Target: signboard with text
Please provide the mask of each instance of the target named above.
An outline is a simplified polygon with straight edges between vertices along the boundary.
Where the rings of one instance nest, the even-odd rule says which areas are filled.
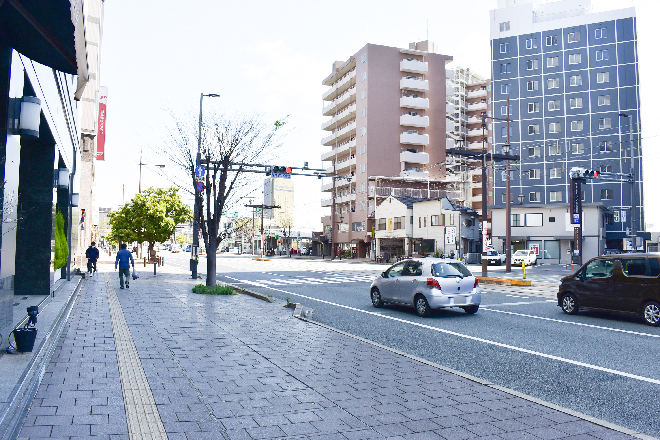
[[[96,156],[96,160],[104,160],[104,151],[106,135],[107,103],[108,88],[103,86],[99,88],[99,103],[98,120],[96,142],[97,140]]]

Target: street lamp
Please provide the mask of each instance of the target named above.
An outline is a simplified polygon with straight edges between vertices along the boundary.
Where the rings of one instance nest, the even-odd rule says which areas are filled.
[[[511,201],[510,172],[510,160],[507,159],[506,164],[506,194],[505,198],[506,210],[506,238],[505,242],[506,252],[506,273],[511,272]],[[505,155],[509,155],[511,145],[507,143],[502,146],[502,150]],[[509,135],[507,130],[507,137]]]
[[[139,194],[141,194],[141,170],[143,165],[150,165],[142,162],[142,150],[141,150],[139,166]],[[165,165],[163,164],[150,164],[153,166],[155,166],[161,168],[161,169],[165,167]]]
[[[629,139],[631,155],[631,165],[630,169],[631,181],[631,231],[633,246],[633,251],[637,251],[636,228],[636,219],[635,210],[636,212],[635,187],[636,183],[635,178],[635,161],[634,148],[632,136],[633,124],[631,115],[624,113],[619,113],[618,117],[624,117],[629,119]],[[619,130],[621,134],[621,124],[619,124]]]
[[[197,264],[198,262],[196,258],[198,254],[197,252],[199,245],[199,219],[201,211],[201,206],[202,202],[201,193],[195,191],[194,221],[193,222],[193,242],[191,248],[190,268],[192,274],[190,278],[197,279]],[[195,161],[195,167],[199,166],[201,162],[202,122],[202,107],[203,97],[220,97],[220,95],[211,93],[212,94],[206,94],[200,93],[200,100],[199,125],[198,145],[198,149]]]
[[[523,194],[522,194],[518,195],[519,206],[520,205],[522,205],[524,201],[525,195]]]

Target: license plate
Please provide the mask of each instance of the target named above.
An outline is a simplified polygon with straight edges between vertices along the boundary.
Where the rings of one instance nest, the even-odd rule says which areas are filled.
[[[453,299],[454,304],[466,304],[467,302],[468,297],[464,296],[457,296]]]

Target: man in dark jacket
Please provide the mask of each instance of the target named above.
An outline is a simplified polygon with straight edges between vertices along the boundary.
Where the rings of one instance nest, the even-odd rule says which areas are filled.
[[[88,273],[92,274],[92,272],[97,272],[97,261],[99,257],[99,251],[96,247],[96,243],[92,241],[90,245],[86,251],[86,257],[88,260],[87,265],[87,269]]]
[[[125,283],[126,288],[129,289],[129,283],[130,271],[131,265],[134,269],[134,261],[131,252],[127,250],[127,246],[124,242],[121,245],[121,250],[116,254],[115,270],[119,264],[119,270],[120,288],[124,290],[124,277],[126,278]]]

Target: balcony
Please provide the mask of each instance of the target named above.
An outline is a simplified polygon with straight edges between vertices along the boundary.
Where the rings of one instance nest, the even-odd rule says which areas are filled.
[[[405,59],[400,61],[400,71],[404,72],[417,73],[428,73],[428,63],[424,62],[414,59]]]
[[[446,95],[449,96],[453,96],[455,94],[455,90],[453,86],[446,86]]]
[[[321,201],[321,206],[323,207],[327,207],[332,205],[332,200],[331,198],[329,199],[325,199]]]
[[[475,129],[471,130],[468,130],[467,135],[467,137],[482,136],[484,133],[482,130],[483,129]],[[485,130],[485,135],[488,135],[488,131],[486,131]]]
[[[411,77],[405,77],[400,80],[400,89],[406,89],[420,91],[429,91],[429,82],[420,78],[415,77],[409,78]]]
[[[429,127],[429,117],[425,116],[404,114],[400,116],[400,125],[404,126],[425,127]]]
[[[406,108],[421,109],[425,109],[429,108],[429,100],[426,98],[421,98],[417,97],[417,98],[406,96],[400,98],[400,106]]]
[[[430,174],[426,171],[417,171],[409,170],[411,171],[405,170],[407,171],[401,171],[400,176],[400,177],[404,179],[417,180],[428,180]]]
[[[468,111],[477,111],[486,110],[487,108],[487,103],[485,102],[480,102],[478,103],[469,103],[467,107]]]
[[[486,97],[488,93],[486,89],[480,89],[478,90],[474,90],[468,91],[467,96],[468,99],[475,98]]]
[[[338,196],[336,199],[336,203],[344,203],[351,202],[356,200],[356,194],[354,193],[352,194],[347,194],[342,196]]]
[[[340,189],[349,186],[351,182],[354,182],[354,176],[351,176],[351,181],[350,183],[348,179],[343,178],[339,178],[335,179],[335,181],[334,185],[335,189]],[[321,186],[321,191],[324,192],[331,192],[333,188],[333,184],[332,181],[330,182],[325,184]]]
[[[351,139],[342,142],[335,148],[322,154],[321,159],[323,161],[331,161],[335,159],[335,157],[339,158],[343,155],[347,154],[356,147],[356,139]]]
[[[429,164],[429,154],[427,153],[419,152],[415,153],[410,151],[404,151],[400,153],[400,161],[408,163]]]
[[[477,123],[481,124],[481,118],[475,116],[471,116],[467,119],[467,123],[469,124],[473,124]]]
[[[356,86],[354,85],[347,90],[329,104],[323,108],[323,115],[328,116],[332,115],[336,108],[340,108],[344,104],[349,102],[356,94]]]
[[[354,155],[345,159],[337,161],[334,169],[336,173],[337,172],[338,172],[345,169],[349,167],[355,167],[356,163],[356,159]]]
[[[400,143],[404,144],[419,145],[429,145],[429,134],[423,134],[409,133],[405,132],[400,134]]]
[[[321,126],[322,130],[332,131],[335,127],[335,123],[338,126],[342,124],[350,119],[355,117],[356,109],[356,103],[353,103],[330,119],[324,122]]]
[[[355,132],[356,128],[356,120],[341,127],[336,131],[322,139],[322,144],[325,146],[330,146],[337,141],[341,141],[344,137],[354,137]]]
[[[323,101],[332,101],[337,94],[337,96],[342,93],[356,82],[352,80],[356,77],[356,70],[355,68],[347,74],[322,95]]]

